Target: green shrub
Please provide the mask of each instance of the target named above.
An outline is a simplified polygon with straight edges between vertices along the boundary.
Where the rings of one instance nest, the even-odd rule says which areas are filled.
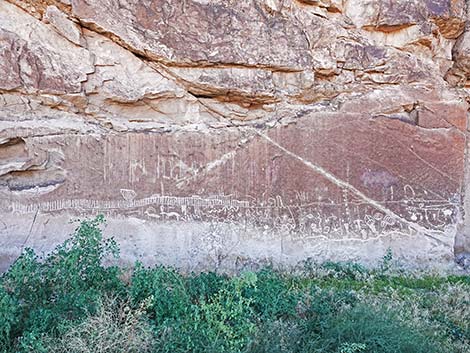
[[[68,323],[60,328],[61,334],[54,337],[43,337],[43,346],[46,352],[51,353],[141,353],[152,352],[154,342],[152,328],[145,316],[145,304],[133,310],[128,303],[115,299],[105,298],[97,302],[97,309],[95,313],[86,317],[81,323]]]
[[[302,333],[298,320],[293,319],[289,320],[277,319],[279,320],[267,320],[263,322],[245,350],[243,352],[250,353],[300,353]]]
[[[120,270],[116,267],[105,267],[102,263],[108,256],[118,256],[118,248],[113,240],[103,240],[100,225],[105,221],[99,216],[94,219],[81,222],[71,237],[44,258],[38,257],[32,249],[26,249],[3,277],[2,284],[5,291],[17,301],[17,320],[9,330],[14,330],[19,340],[19,345],[26,350],[33,350],[32,346],[41,340],[42,334],[54,332],[61,322],[80,319],[96,309],[96,303],[103,293],[125,293],[125,288],[119,277]]]
[[[176,319],[183,317],[190,308],[191,304],[190,297],[187,291],[185,278],[174,269],[167,268],[162,266],[150,269],[143,268],[142,264],[138,263],[135,268],[132,278],[131,283],[130,293],[133,304],[137,305],[145,300],[149,300],[150,304],[148,309],[151,320],[154,320],[156,325],[160,325],[169,320]]]
[[[226,276],[220,275],[213,272],[204,272],[198,274],[192,273],[186,278],[187,288],[188,293],[191,298],[192,302],[196,304],[202,301],[207,300],[217,293],[220,289],[230,284],[230,279]]]
[[[322,264],[323,269],[329,270],[329,277],[344,279],[359,280],[369,273],[366,268],[361,265],[356,263],[346,262],[333,262],[328,261]]]
[[[243,294],[246,290],[256,285],[256,274],[248,273],[242,276],[232,278],[214,294],[203,299],[196,304],[191,304],[183,316],[176,318],[172,321],[167,321],[165,325],[161,326],[158,331],[159,339],[159,352],[239,352],[246,346],[255,331],[257,320],[251,307],[252,301]]]
[[[322,332],[321,343],[316,348],[318,352],[330,352],[340,351],[344,349],[343,342],[350,344],[354,343],[364,347],[361,352],[380,353],[424,353],[443,352],[434,340],[418,329],[409,326],[401,322],[395,313],[391,313],[386,311],[377,311],[365,305],[361,304],[343,312],[335,317],[332,317],[328,324]]]
[[[100,227],[104,221],[101,216],[81,223],[70,238],[42,259],[32,249],[26,249],[0,281],[0,353],[27,352],[82,352],[231,353],[312,353],[419,353],[423,352],[466,353],[470,350],[470,276],[438,276],[396,272],[393,268],[391,253],[387,254],[378,270],[372,271],[353,263],[326,263],[322,265],[307,264],[297,276],[267,268],[230,277],[212,272],[184,275],[172,268],[162,266],[146,268],[138,262],[134,267],[129,281],[124,280],[123,272],[117,267],[104,265],[111,257],[118,257],[119,251],[114,241],[103,239]]]
[[[7,293],[2,283],[0,281],[0,352],[5,352],[12,342],[12,335],[15,333],[11,331],[13,331],[18,321],[18,303],[11,295]]]
[[[254,310],[259,317],[264,320],[276,320],[280,318],[294,317],[297,313],[297,307],[302,298],[302,294],[294,289],[289,287],[289,283],[281,274],[276,272],[269,268],[265,268],[256,274],[257,280],[255,285],[246,289],[245,294],[251,301]]]
[[[338,292],[316,288],[312,288],[308,309],[295,319],[269,321],[264,324],[249,348],[248,352],[258,353],[265,352],[287,352],[346,353],[357,352],[380,353],[421,353],[444,352],[431,335],[427,335],[422,330],[411,327],[400,320],[395,313],[387,311],[378,311],[372,307],[362,304],[354,294],[346,292]]]

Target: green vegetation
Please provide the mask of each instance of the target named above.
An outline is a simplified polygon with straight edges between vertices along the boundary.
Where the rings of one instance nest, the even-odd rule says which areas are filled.
[[[357,264],[328,263],[321,265],[305,264],[291,273],[278,272],[268,267],[256,273],[248,272],[231,277],[213,272],[183,275],[171,268],[161,267],[147,268],[138,263],[130,270],[102,264],[120,256],[118,248],[113,240],[103,240],[100,228],[103,218],[83,221],[70,239],[42,259],[28,248],[0,279],[0,352],[172,352],[233,352],[386,353],[431,353],[456,352],[465,353],[470,351],[470,277],[417,274],[393,271],[389,252],[378,270],[368,270]]]

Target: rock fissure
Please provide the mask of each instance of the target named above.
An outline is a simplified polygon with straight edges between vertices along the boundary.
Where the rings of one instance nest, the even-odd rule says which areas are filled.
[[[310,169],[324,177],[339,187],[347,190],[385,214],[406,224],[413,229],[426,235],[439,242],[445,242],[434,234],[429,229],[417,225],[401,217],[383,206],[375,200],[371,199],[348,183],[338,178],[326,170],[316,165],[296,154],[290,151],[281,145],[277,143],[263,133],[256,132],[271,144],[279,149],[291,157],[298,160]]]

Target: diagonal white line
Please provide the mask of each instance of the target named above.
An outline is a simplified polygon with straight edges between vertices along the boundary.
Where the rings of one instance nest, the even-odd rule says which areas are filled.
[[[300,161],[309,168],[327,179],[336,185],[340,187],[348,190],[355,195],[366,202],[387,215],[407,225],[414,230],[439,242],[446,244],[447,243],[436,236],[441,232],[431,230],[415,223],[411,222],[400,216],[391,210],[385,207],[380,203],[375,200],[370,198],[350,184],[338,178],[323,168],[316,165],[289,150],[273,140],[268,136],[259,131],[252,129],[260,136],[286,154]]]

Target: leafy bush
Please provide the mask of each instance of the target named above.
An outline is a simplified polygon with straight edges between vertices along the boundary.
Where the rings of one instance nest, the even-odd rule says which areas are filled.
[[[149,269],[137,262],[128,281],[119,267],[103,265],[111,258],[118,256],[119,250],[114,240],[104,240],[100,228],[104,221],[102,217],[81,222],[71,237],[43,259],[30,249],[26,249],[0,281],[0,353],[23,352],[91,352],[240,353],[308,353],[419,353],[424,352],[467,353],[470,349],[470,276],[454,276],[421,275],[393,271],[391,251],[387,253],[377,271],[352,263],[328,263],[317,265],[310,262],[296,275],[279,272],[268,268],[231,277],[212,272],[184,275],[172,268],[160,266]]]
[[[265,320],[269,320],[293,317],[297,315],[297,306],[304,296],[294,288],[290,288],[288,282],[281,274],[267,268],[256,274],[257,280],[256,285],[246,289],[245,295],[251,300],[253,307],[260,319]]]
[[[26,249],[2,278],[2,290],[17,302],[16,308],[17,320],[11,324],[8,332],[3,331],[4,335],[13,332],[20,342],[20,346],[29,352],[39,346],[43,334],[47,333],[56,332],[57,327],[64,322],[77,320],[96,310],[96,303],[104,293],[120,293],[126,291],[119,277],[120,270],[116,267],[103,267],[102,262],[109,256],[118,256],[118,248],[113,240],[104,240],[99,226],[104,222],[103,217],[98,217],[92,220],[82,221],[71,237],[44,258],[39,257],[32,249]],[[10,338],[3,338],[5,342]]]
[[[97,352],[106,353],[139,353],[152,352],[154,343],[152,329],[144,314],[145,310],[145,304],[135,310],[131,310],[130,306],[126,302],[122,302],[113,298],[104,298],[97,303],[97,309],[95,313],[89,316],[79,324],[67,323],[60,330],[62,334],[57,337],[43,337],[43,344],[46,351],[50,353],[93,353]]]
[[[5,350],[5,347],[8,347],[11,343],[13,330],[16,325],[18,321],[18,304],[16,300],[10,295],[6,291],[2,284],[0,287],[0,352]]]
[[[401,322],[396,314],[384,311],[376,311],[365,305],[361,304],[329,320],[320,340],[321,346],[317,348],[317,352],[332,352],[344,350],[347,348],[341,342],[347,342],[350,350],[353,347],[363,347],[361,352],[380,353],[390,353],[394,352],[407,353],[425,353],[442,352],[437,342],[433,342],[432,338],[426,336],[426,334]],[[341,341],[337,339],[341,336]]]
[[[188,306],[188,310],[181,316],[170,321],[166,321],[164,325],[158,327],[159,347],[157,352],[238,352],[246,345],[256,328],[256,317],[251,305],[251,300],[244,295],[245,290],[254,286],[256,282],[256,275],[248,273],[243,276],[225,280],[219,290],[208,296],[192,297],[193,303]]]
[[[176,270],[160,266],[152,269],[146,269],[139,263],[137,263],[132,277],[130,290],[132,301],[136,306],[144,300],[150,300],[149,313],[152,320],[158,325],[162,324],[166,321],[184,316],[186,311],[190,309],[190,298],[187,292],[185,280]]]

